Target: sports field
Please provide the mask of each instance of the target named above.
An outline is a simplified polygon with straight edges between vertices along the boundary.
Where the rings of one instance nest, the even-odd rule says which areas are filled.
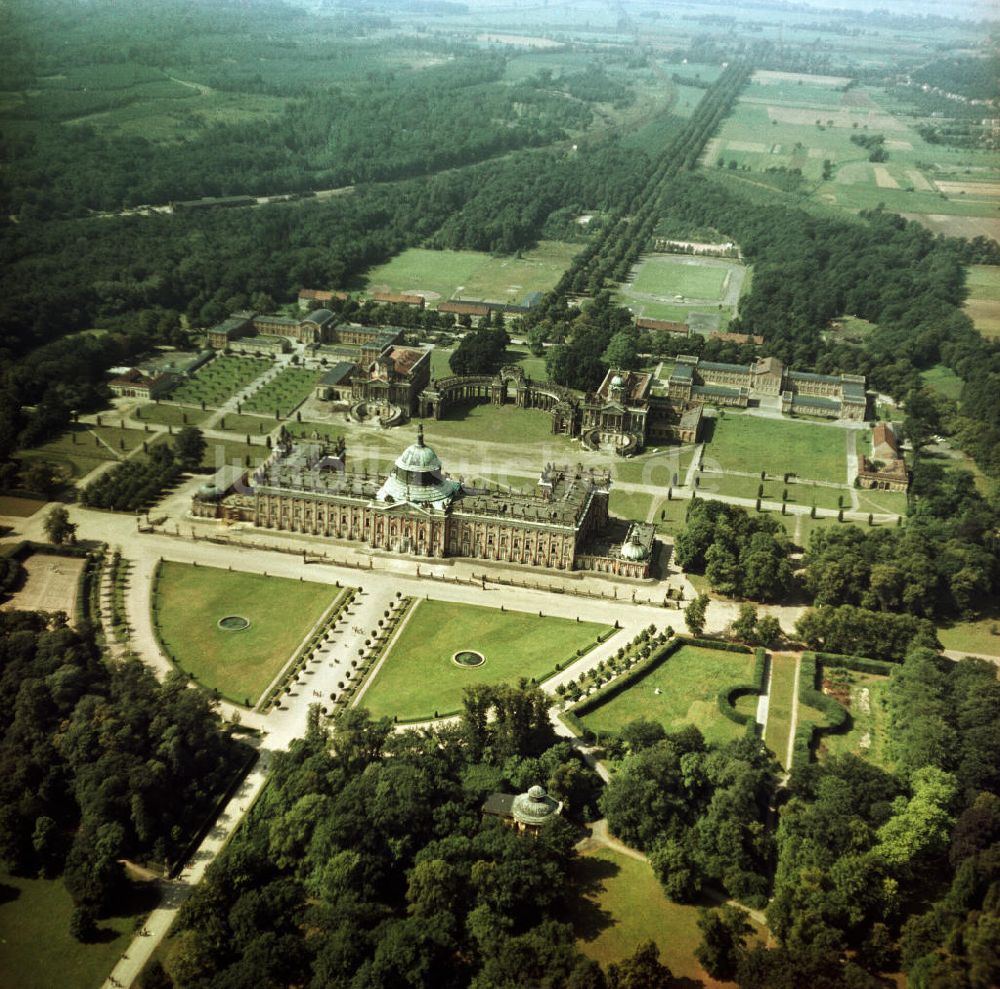
[[[982,265],[974,265],[966,269],[966,282],[969,294],[964,309],[982,335],[991,339],[1000,338],[1000,269],[994,266]]]
[[[415,606],[360,703],[369,708],[374,716],[398,716],[400,720],[419,720],[460,710],[463,692],[466,686],[517,682],[521,676],[541,680],[553,672],[557,663],[565,663],[576,658],[577,651],[595,643],[598,635],[608,631],[608,626],[486,607],[425,600]],[[484,665],[473,668],[457,666],[451,659],[459,650],[476,650],[486,658]]]
[[[161,564],[154,594],[154,620],[163,648],[180,669],[193,674],[198,683],[209,689],[218,689],[224,697],[241,704],[252,705],[294,653],[303,640],[341,593],[328,585],[165,561]],[[231,614],[249,619],[250,627],[240,631],[219,629],[218,620]]]
[[[367,292],[380,291],[422,294],[431,308],[435,308],[440,301],[452,298],[518,303],[529,293],[547,291],[553,287],[579,250],[579,246],[553,241],[541,241],[537,246],[518,257],[495,257],[485,253],[470,251],[437,251],[420,248],[409,249],[388,262],[373,269],[368,273],[365,288]]]
[[[707,266],[698,258],[674,255],[656,255],[647,259],[640,265],[632,283],[632,288],[637,292],[666,296],[681,295],[685,297],[714,300],[721,297],[723,286],[730,266],[723,264]],[[735,264],[730,267],[742,267]]]
[[[753,674],[754,656],[750,653],[737,653],[684,644],[651,672],[621,693],[582,716],[583,725],[595,732],[618,731],[631,721],[640,718],[659,722],[670,732],[692,723],[699,728],[709,742],[725,742],[740,736],[745,729],[726,718],[718,710],[717,693],[725,687],[748,682]]]
[[[790,472],[804,479],[845,483],[847,470],[847,431],[841,428],[824,424],[740,415],[728,415],[715,419],[710,441],[705,448],[705,464],[719,470],[728,471],[766,472],[775,476]]]

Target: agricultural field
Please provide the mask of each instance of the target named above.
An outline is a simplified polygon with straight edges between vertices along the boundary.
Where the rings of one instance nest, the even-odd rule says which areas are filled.
[[[243,389],[272,366],[272,362],[255,358],[231,355],[221,355],[204,366],[170,394],[170,401],[198,406],[204,403],[206,407],[217,408]]]
[[[401,720],[420,720],[459,711],[466,686],[517,682],[521,676],[542,680],[554,671],[556,663],[566,663],[597,641],[597,636],[609,632],[609,626],[478,606],[428,600],[418,601],[361,701],[376,716],[396,716]],[[461,650],[476,650],[485,657],[485,664],[474,668],[458,666],[451,658]]]
[[[554,286],[580,248],[576,245],[552,241],[541,241],[537,246],[518,257],[496,257],[475,251],[437,251],[419,248],[410,249],[368,272],[365,288],[367,292],[384,291],[422,294],[433,309],[439,301],[456,298],[501,302],[520,303],[528,293],[549,291]]]
[[[242,402],[243,413],[269,414],[286,419],[311,393],[320,375],[320,371],[293,367],[286,367],[252,394],[249,398]]]
[[[61,879],[42,879],[14,876],[4,870],[0,875],[0,985],[22,989],[50,989],[55,986],[95,989],[105,983],[108,974],[131,942],[138,921],[154,907],[155,899],[141,890],[126,898],[113,915],[98,922],[98,935],[92,943],[80,943],[69,935],[70,919],[74,910],[72,898]]]
[[[595,847],[585,851],[572,862],[567,900],[567,921],[573,925],[579,951],[605,966],[631,956],[639,943],[652,939],[660,949],[660,959],[670,970],[678,984],[688,986],[717,985],[700,966],[694,954],[702,935],[697,926],[698,906],[673,903],[666,897],[649,864],[605,847]]]
[[[1000,201],[1000,187],[995,179],[996,164],[988,152],[927,143],[916,128],[920,121],[911,106],[896,101],[876,87],[854,86],[845,90],[845,78],[757,71],[717,136],[710,141],[702,160],[705,167],[730,169],[765,184],[781,180],[783,188],[795,187],[794,178],[771,174],[767,170],[797,170],[803,177],[797,189],[799,195],[852,212],[881,206],[926,223],[930,228],[956,236],[998,235],[1000,223],[995,214]],[[869,149],[850,140],[878,136],[884,138],[885,161],[869,161]]]
[[[847,430],[826,424],[742,415],[727,415],[714,418],[710,438],[705,447],[704,464],[716,470],[758,473],[763,470],[772,475],[782,476],[788,471],[804,479],[845,484],[847,471]]]
[[[224,697],[247,706],[253,705],[341,592],[328,585],[164,561],[154,585],[153,614],[162,646],[179,669],[192,674],[200,685],[210,690],[217,688]],[[218,627],[219,619],[235,614],[249,620],[250,627],[234,632]]]
[[[737,653],[685,644],[644,677],[631,685],[626,690],[583,715],[581,719],[585,726],[596,733],[617,731],[631,721],[642,718],[659,722],[670,732],[689,724],[697,725],[709,742],[718,743],[738,738],[745,729],[721,715],[717,705],[717,693],[725,687],[748,682],[753,674],[754,658],[753,653]]]
[[[970,317],[976,327],[983,336],[990,339],[1000,338],[1000,269],[994,266],[977,265],[966,268],[966,282],[969,294],[963,309]]]

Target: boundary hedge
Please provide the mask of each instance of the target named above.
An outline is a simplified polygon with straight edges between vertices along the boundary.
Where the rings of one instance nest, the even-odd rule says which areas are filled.
[[[739,697],[751,694],[760,695],[763,691],[763,681],[766,664],[766,650],[759,647],[755,650],[755,663],[751,680],[746,683],[734,685],[719,691],[717,698],[718,709],[723,716],[737,724],[744,725],[756,725],[756,714],[752,716],[739,711],[735,708],[735,702]]]
[[[830,654],[817,654],[813,652],[807,652],[802,655],[800,669],[798,702],[818,709],[826,715],[827,724],[819,725],[812,721],[800,721],[797,726],[793,743],[793,765],[798,762],[807,763],[811,761],[815,744],[820,735],[837,733],[849,730],[851,721],[848,711],[839,702],[817,690],[817,678],[822,665],[822,658]],[[837,660],[855,657],[833,657]]]

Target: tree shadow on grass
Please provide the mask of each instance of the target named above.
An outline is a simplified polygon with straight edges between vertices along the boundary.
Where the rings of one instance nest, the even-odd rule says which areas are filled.
[[[16,886],[0,882],[0,905],[2,905],[16,901],[20,897],[21,893],[20,889]]]
[[[595,941],[603,931],[614,925],[616,921],[612,913],[601,906],[598,899],[605,889],[606,881],[615,877],[620,871],[620,867],[615,863],[599,857],[585,855],[578,858],[573,864],[571,885],[567,892],[566,908],[569,922],[573,925],[576,936],[586,942]]]

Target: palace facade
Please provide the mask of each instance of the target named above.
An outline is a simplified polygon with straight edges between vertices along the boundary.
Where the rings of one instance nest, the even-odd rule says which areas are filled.
[[[581,568],[629,578],[648,578],[655,547],[655,528],[644,523],[632,523],[617,544],[613,536],[625,524],[608,519],[609,473],[601,470],[546,465],[533,492],[493,491],[469,487],[445,474],[436,453],[424,443],[422,427],[418,427],[417,440],[400,455],[387,478],[347,470],[343,444],[336,448],[316,443],[293,444],[284,432],[267,461],[258,468],[241,472],[237,477],[222,471],[213,483],[202,486],[191,501],[193,516],[248,523],[263,528],[305,533],[365,544],[371,550],[433,558],[460,557],[568,571]]]

